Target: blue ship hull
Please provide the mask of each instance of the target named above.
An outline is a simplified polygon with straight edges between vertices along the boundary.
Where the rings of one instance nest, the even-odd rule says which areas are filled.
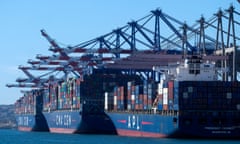
[[[47,131],[49,130],[45,119],[43,115],[41,114],[36,114],[38,115],[32,114],[16,114],[16,118],[18,130],[23,131]]]
[[[23,131],[32,131],[34,128],[36,124],[35,117],[35,115],[31,114],[16,114],[16,118],[18,130]]]
[[[228,123],[214,124],[210,122],[205,124],[199,125],[199,117],[196,116],[191,122],[186,121],[187,117],[180,117],[176,115],[170,113],[162,115],[163,114],[145,114],[135,113],[127,112],[129,113],[121,112],[123,113],[112,112],[108,112],[109,117],[111,118],[116,128],[118,135],[125,136],[148,137],[162,138],[164,137],[187,138],[235,138],[239,139],[240,133],[240,126],[238,125],[233,126],[230,120],[233,118],[226,119],[230,122]]]
[[[70,111],[58,110],[60,111],[46,112],[43,113],[47,121],[49,128],[50,132],[57,133],[92,133],[111,134],[116,134],[115,129],[109,118],[105,115],[100,113],[98,114],[84,113],[80,113],[79,110],[74,110]]]
[[[151,114],[123,113],[117,113],[109,112],[108,114],[109,116],[112,120],[116,128],[117,132],[118,135],[125,136],[149,137],[154,137],[158,138],[167,137],[171,135],[176,133],[178,129],[178,123],[172,120],[176,117],[171,115],[167,116],[163,116],[155,114]]]
[[[45,117],[49,127],[50,132],[59,133],[75,133],[78,129],[79,126],[81,122],[81,116],[78,111],[54,111],[52,112],[43,112],[44,116]]]

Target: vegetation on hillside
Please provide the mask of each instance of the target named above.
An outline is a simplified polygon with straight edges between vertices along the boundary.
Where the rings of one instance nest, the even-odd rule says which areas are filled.
[[[14,111],[14,105],[0,105],[0,128],[12,128],[16,127],[16,121]]]

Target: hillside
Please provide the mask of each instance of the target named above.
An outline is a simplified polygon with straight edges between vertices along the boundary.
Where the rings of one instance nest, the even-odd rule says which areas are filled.
[[[14,112],[14,105],[0,105],[0,128],[14,128],[16,126],[16,122]]]

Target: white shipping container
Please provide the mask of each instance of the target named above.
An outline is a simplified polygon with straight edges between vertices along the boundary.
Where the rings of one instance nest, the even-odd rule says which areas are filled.
[[[114,106],[117,106],[117,96],[114,96]]]
[[[132,83],[133,82],[127,82],[127,86],[130,87],[131,87]]]
[[[163,88],[163,82],[159,82],[161,83],[158,83],[158,89],[161,88]]]
[[[105,110],[108,110],[108,94],[109,93],[105,92],[105,104],[104,102],[105,105],[104,106]]]
[[[74,104],[73,103],[72,108],[76,108],[76,104]]]
[[[135,95],[131,95],[131,100],[135,101],[133,100],[135,100]]]
[[[163,94],[163,88],[158,88],[158,93],[159,95]]]
[[[162,79],[161,78],[160,83],[163,85],[164,80]]]
[[[131,104],[128,104],[127,106],[127,110],[131,110]]]
[[[168,104],[168,88],[163,88],[163,104]]]

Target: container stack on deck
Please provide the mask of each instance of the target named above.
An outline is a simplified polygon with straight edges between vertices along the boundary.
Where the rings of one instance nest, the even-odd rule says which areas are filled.
[[[239,83],[225,82],[218,81],[212,82],[203,82],[205,81],[197,82],[188,81],[184,82],[180,82],[179,85],[179,94],[180,109],[187,110],[193,110],[191,109],[200,110],[216,110],[220,109],[229,110],[240,110],[240,106],[238,103],[240,100],[239,94],[240,92],[239,88]]]
[[[158,110],[178,110],[178,82],[172,81],[165,82],[163,81],[159,82],[155,82],[143,80],[141,84],[137,85],[132,81],[126,82],[126,85],[115,86],[112,92],[109,92],[108,97],[108,105],[111,104],[113,105],[113,109],[107,109],[110,110],[116,110],[120,111],[129,110],[142,110],[142,111],[146,110],[150,110],[154,108]],[[109,94],[113,92],[113,95]]]
[[[44,111],[53,110],[79,109],[80,107],[80,88],[81,80],[72,78],[65,82],[53,83],[49,86],[48,90],[45,90],[45,93],[43,99],[44,107]]]
[[[20,99],[16,101],[15,106],[15,113],[18,114],[28,114],[35,113],[36,111],[36,97],[38,97],[38,93],[39,94],[37,90],[31,90],[33,91],[24,92],[24,94]]]

